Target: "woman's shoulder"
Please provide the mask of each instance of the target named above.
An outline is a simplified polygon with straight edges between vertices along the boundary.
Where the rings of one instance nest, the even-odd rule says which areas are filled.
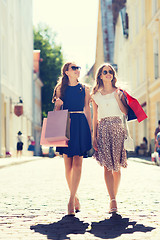
[[[90,95],[90,86],[86,85],[88,84],[80,83],[79,81],[78,86],[79,84],[82,88],[83,89],[85,90],[85,93]]]
[[[100,100],[101,95],[99,91],[97,91],[97,92],[92,94],[91,97],[95,102],[97,105],[98,103],[99,98]]]
[[[87,89],[88,88],[87,84],[86,84],[79,82],[78,81],[78,86],[79,84],[82,88]]]

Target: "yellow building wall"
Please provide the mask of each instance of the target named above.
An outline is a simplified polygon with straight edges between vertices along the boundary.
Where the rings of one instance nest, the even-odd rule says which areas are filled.
[[[137,98],[139,102],[143,105],[147,102],[147,80],[144,67],[145,55],[147,55],[146,29],[146,25],[142,21],[142,14],[141,16],[143,6],[140,1],[140,3],[134,0],[127,0],[127,12],[129,16],[129,37],[124,45],[123,51],[127,53],[127,57],[123,63],[126,68],[127,73],[128,77],[128,84],[130,85],[130,89],[131,95]],[[144,136],[148,138],[148,132],[146,128],[147,123],[148,119],[140,123],[139,124],[136,120],[129,123],[130,132],[135,142],[135,146],[141,144]],[[146,107],[144,107],[144,111],[147,112]],[[137,19],[138,25],[136,22]]]
[[[157,119],[157,112],[158,110],[156,106],[158,101],[159,103],[160,101],[160,0],[157,1],[158,5],[157,9],[154,15],[152,12],[152,1],[147,0],[146,3],[146,12],[147,32],[146,36],[147,40],[147,71],[149,90],[149,122],[150,124],[149,129],[150,139],[154,139],[154,133],[155,129],[158,125],[158,120],[160,120],[160,119]],[[158,39],[159,43],[159,50],[158,48],[159,54],[159,76],[156,80],[154,74],[154,73],[154,39]]]
[[[158,118],[160,118],[160,110],[158,110],[158,102],[160,105],[160,0],[157,1],[158,5],[156,10],[153,15],[152,7],[153,1],[149,0],[142,1],[134,0],[127,0],[127,11],[129,18],[129,38],[125,39],[121,32],[119,24],[121,19],[119,21],[116,27],[116,31],[115,48],[116,51],[115,56],[115,61],[118,65],[118,70],[120,74],[120,78],[125,80],[128,84],[131,94],[138,99],[139,102],[144,106],[144,110],[148,116],[147,120],[140,123],[136,121],[129,123],[130,132],[135,141],[135,145],[139,145],[141,143],[144,136],[149,140],[149,145],[154,137],[154,132],[157,125]],[[154,39],[158,39],[159,43],[159,76],[156,80],[154,74]]]
[[[149,140],[149,146],[154,137],[154,132],[157,125],[157,121],[160,120],[160,110],[157,109],[158,103],[160,104],[160,0],[157,0],[157,9],[153,12],[153,0],[146,0],[142,1],[136,0],[127,0],[126,3],[127,8],[127,12],[129,16],[129,38],[125,40],[121,33],[120,24],[120,20],[117,24],[118,34],[116,37],[116,43],[115,48],[117,52],[115,54],[116,63],[118,64],[118,74],[119,78],[127,82],[133,96],[137,98],[140,103],[144,106],[143,108],[148,116],[146,120],[140,123],[136,121],[129,123],[130,132],[135,141],[135,145],[139,145],[141,143],[144,136]],[[99,1],[98,24],[97,31],[97,35],[96,58],[94,70],[94,77],[98,67],[104,62],[103,47],[103,38],[102,29],[101,14],[100,1]],[[159,40],[159,77],[155,80],[154,73],[154,40],[155,38]]]

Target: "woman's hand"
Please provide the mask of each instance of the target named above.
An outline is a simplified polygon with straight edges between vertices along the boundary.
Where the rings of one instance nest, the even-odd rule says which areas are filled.
[[[56,111],[61,109],[62,104],[63,106],[63,101],[59,98],[57,98],[55,104],[55,109]]]
[[[93,147],[95,151],[98,151],[97,142],[97,140],[95,136],[93,139]]]
[[[114,94],[115,98],[117,99],[121,99],[121,97],[123,93],[117,88]]]

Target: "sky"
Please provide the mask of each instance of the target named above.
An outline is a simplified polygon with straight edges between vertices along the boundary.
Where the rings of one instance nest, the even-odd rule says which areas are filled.
[[[66,61],[74,61],[82,67],[81,74],[81,78],[86,72],[86,67],[88,64],[88,71],[94,63],[95,59],[96,50],[97,28],[98,8],[98,4],[99,0],[45,0],[33,0],[33,23],[35,27],[39,23],[45,23],[51,27],[53,31],[57,33],[56,40],[56,44],[61,44],[63,53]]]

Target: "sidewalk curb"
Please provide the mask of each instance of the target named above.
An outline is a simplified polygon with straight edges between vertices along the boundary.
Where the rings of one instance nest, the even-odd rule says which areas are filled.
[[[158,166],[154,163],[156,162],[152,162],[151,160],[147,160],[140,158],[134,157],[130,157],[127,159],[133,161],[146,164]]]
[[[39,160],[45,158],[40,156],[36,157],[37,156],[33,157],[25,157],[27,156],[20,158],[22,159],[16,158],[0,158],[0,164],[0,169],[2,169],[6,167],[9,167],[22,164],[27,163],[33,161]],[[1,162],[4,161],[4,165],[2,162],[1,164]],[[5,160],[6,161],[8,161],[6,164]]]
[[[45,158],[40,156],[36,157],[37,156],[32,157],[28,156],[30,157],[25,156],[25,157],[20,158],[22,159],[16,158],[0,158],[0,169],[2,169],[6,167],[9,167],[22,164],[27,163],[32,161],[41,160]],[[128,160],[146,164],[158,166],[155,163],[149,160],[141,159],[143,158],[132,157],[128,157]]]

